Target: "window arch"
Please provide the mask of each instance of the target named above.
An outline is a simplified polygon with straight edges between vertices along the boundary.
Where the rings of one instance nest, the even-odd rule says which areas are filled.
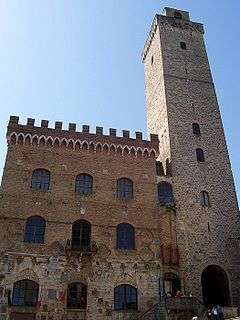
[[[196,151],[196,155],[198,163],[199,162],[204,162],[205,160],[204,152],[201,148],[197,148]]]
[[[45,219],[39,216],[32,216],[27,219],[25,229],[24,241],[28,243],[44,243],[45,228],[46,224]]]
[[[138,306],[137,305],[137,289],[134,287],[130,285],[124,284],[121,285],[114,288],[114,309],[117,310],[137,310]]]
[[[50,173],[48,170],[44,169],[35,169],[32,174],[31,187],[32,189],[41,190],[49,190],[50,182]]]
[[[121,178],[117,180],[117,197],[121,199],[132,199],[133,197],[133,181],[127,178]]]
[[[68,285],[67,296],[67,308],[72,309],[86,309],[87,307],[87,286],[84,284],[79,282],[75,282]]]
[[[83,220],[79,220],[75,222],[74,222],[72,226],[72,249],[76,250],[89,251],[90,247],[91,239],[91,224],[87,221]]]
[[[194,123],[192,124],[193,134],[196,135],[200,135],[201,133],[200,129],[200,125],[198,123]]]
[[[158,184],[158,198],[160,203],[165,204],[171,204],[175,201],[174,200],[172,185],[170,183],[163,181]]]
[[[206,191],[201,191],[200,196],[200,202],[202,207],[208,207],[210,206],[210,202],[209,193]]]
[[[91,195],[93,192],[93,177],[90,175],[83,173],[84,174],[79,174],[76,178],[75,187],[75,191],[77,194],[84,195]]]
[[[14,283],[12,299],[12,306],[17,306],[36,307],[38,299],[39,286],[36,282],[29,280],[21,280]]]
[[[117,249],[124,250],[134,250],[135,248],[135,231],[133,226],[129,224],[125,223],[124,223],[117,225]]]

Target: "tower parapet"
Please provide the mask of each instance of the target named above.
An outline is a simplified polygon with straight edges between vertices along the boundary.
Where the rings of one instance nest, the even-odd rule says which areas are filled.
[[[130,138],[130,131],[126,130],[122,130],[122,136],[117,136],[117,130],[112,128],[109,129],[109,135],[103,134],[103,127],[96,127],[95,133],[90,133],[90,126],[86,125],[82,125],[82,130],[77,132],[77,125],[74,123],[69,123],[68,130],[64,130],[63,127],[62,122],[55,122],[55,128],[49,128],[49,120],[41,120],[41,126],[35,126],[35,119],[28,118],[26,124],[19,124],[19,117],[15,116],[10,116],[7,133],[7,139],[9,144],[23,144],[36,146],[59,147],[76,150],[85,149],[83,150],[90,149],[96,151],[96,150],[100,151],[115,152],[122,154],[129,154],[137,156],[153,156],[157,158],[159,142],[158,135],[154,134],[150,134],[150,140],[144,140],[142,137],[142,132],[135,132],[135,138]]]
[[[165,7],[162,15],[158,14],[155,15],[151,28],[146,41],[144,47],[142,54],[142,59],[144,63],[150,47],[158,26],[163,25],[170,28],[174,29],[178,29],[190,32],[191,33],[194,31],[199,33],[204,34],[204,29],[203,24],[191,21],[190,18],[189,12],[175,9],[173,8]]]

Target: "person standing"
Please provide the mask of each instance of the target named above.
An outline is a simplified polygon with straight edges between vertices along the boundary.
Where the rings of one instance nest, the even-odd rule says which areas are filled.
[[[213,320],[219,320],[218,313],[218,311],[217,306],[213,306],[212,310],[212,314]]]
[[[224,320],[224,315],[223,308],[219,305],[217,305],[217,308],[219,320]]]
[[[211,320],[212,318],[212,314],[211,309],[208,309],[207,312],[207,319]]]

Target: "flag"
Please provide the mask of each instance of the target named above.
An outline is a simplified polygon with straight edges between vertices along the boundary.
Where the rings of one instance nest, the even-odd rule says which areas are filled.
[[[66,298],[67,290],[63,290],[65,291],[60,292],[59,296],[58,301],[64,304],[65,304]]]
[[[40,309],[42,307],[43,303],[43,289],[40,289],[39,296],[38,294],[37,308]]]

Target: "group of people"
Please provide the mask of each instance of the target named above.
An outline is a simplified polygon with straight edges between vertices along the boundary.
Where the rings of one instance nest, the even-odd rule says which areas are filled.
[[[214,305],[212,308],[208,309],[207,314],[207,318],[210,320],[224,320],[224,315],[223,308],[219,305]],[[191,319],[194,320],[198,320],[198,318],[199,317],[195,316]]]
[[[181,291],[177,291],[175,295],[170,292],[168,292],[166,293],[166,297],[174,297],[179,298],[184,297],[184,295]]]
[[[223,308],[219,305],[214,305],[211,310],[210,308],[208,311],[207,317],[208,315],[208,319],[215,320],[224,320],[224,315]]]

